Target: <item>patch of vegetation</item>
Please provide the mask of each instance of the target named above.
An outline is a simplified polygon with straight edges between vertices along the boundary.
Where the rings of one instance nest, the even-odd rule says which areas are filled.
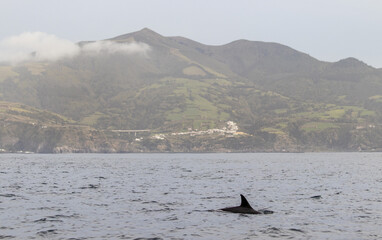
[[[19,74],[13,70],[11,66],[0,66],[0,83],[9,78],[14,78],[18,76],[19,76]]]
[[[302,126],[301,127],[302,130],[309,133],[310,132],[321,132],[324,130],[337,128],[340,127],[336,124],[331,122],[309,122],[307,123],[306,123]]]

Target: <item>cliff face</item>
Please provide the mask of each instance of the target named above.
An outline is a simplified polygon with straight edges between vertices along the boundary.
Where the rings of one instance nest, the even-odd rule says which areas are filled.
[[[1,140],[1,144],[0,148],[13,152],[23,151],[24,152],[47,153],[51,153],[102,152],[116,152],[116,151],[104,135],[97,130],[80,127],[56,127],[27,124],[25,123],[11,123],[7,122],[5,126],[0,129],[1,134],[0,138]]]
[[[149,136],[119,136],[107,131],[102,131],[87,127],[79,126],[68,126],[50,127],[21,123],[0,122],[0,152],[23,152],[46,153],[126,153],[133,152],[137,153],[146,152],[292,152],[315,151],[382,151],[375,143],[382,139],[382,134],[376,130],[361,129],[357,132],[333,132],[324,134],[320,137],[305,138],[306,142],[299,142],[299,140],[287,135],[271,135],[266,137],[253,135],[221,135],[217,134],[207,135],[168,135],[160,139]],[[327,139],[327,135],[332,135],[332,138]],[[342,134],[346,136],[339,136]]]
[[[6,119],[0,119],[0,146],[1,152],[22,152],[45,153],[113,153],[136,152],[254,152],[259,151],[263,152],[282,151],[296,151],[296,145],[283,139],[282,146],[277,138],[270,138],[267,142],[261,136],[253,136],[238,132],[236,128],[233,130],[224,128],[222,129],[212,129],[204,131],[193,131],[186,133],[150,134],[146,133],[140,134],[122,134],[109,131],[98,130],[90,127],[62,123],[60,124],[51,124],[44,122],[33,121],[29,118],[18,118],[12,114],[8,114]],[[17,105],[18,107],[25,108],[26,106]],[[14,119],[10,119],[12,115]]]

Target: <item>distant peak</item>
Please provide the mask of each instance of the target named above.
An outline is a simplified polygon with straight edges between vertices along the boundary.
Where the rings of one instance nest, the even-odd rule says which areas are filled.
[[[154,31],[148,28],[144,28],[139,31],[140,32],[147,32],[156,33]]]
[[[342,59],[337,62],[350,63],[363,63],[363,62],[353,57],[347,57],[349,58]]]
[[[148,28],[144,28],[139,31],[135,32],[135,34],[141,34],[148,35],[163,36],[154,31]]]
[[[353,57],[349,57],[349,58],[342,59],[337,62],[333,63],[337,66],[344,67],[361,67],[359,66],[366,67],[370,67],[367,64]]]
[[[163,36],[159,34],[148,28],[144,28],[138,31],[122,35],[112,38],[115,40],[122,40],[122,41],[129,38],[133,38],[139,41],[143,41],[149,39],[155,39],[162,38]]]

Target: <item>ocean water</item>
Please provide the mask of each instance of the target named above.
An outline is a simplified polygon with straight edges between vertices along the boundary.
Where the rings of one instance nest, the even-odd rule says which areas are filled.
[[[382,153],[303,153],[257,154],[109,154],[32,155],[0,154],[0,239],[276,239],[382,239]],[[239,194],[244,194],[254,209],[268,209],[275,212],[269,215],[247,215],[222,212],[217,209],[241,204]]]

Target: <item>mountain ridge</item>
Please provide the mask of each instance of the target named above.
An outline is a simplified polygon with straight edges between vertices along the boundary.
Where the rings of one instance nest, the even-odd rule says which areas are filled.
[[[152,36],[161,37],[159,38],[176,39],[180,39],[189,42],[191,42],[200,46],[211,47],[222,47],[238,43],[246,42],[253,43],[258,44],[256,43],[263,44],[276,45],[287,48],[289,49],[308,56],[320,62],[327,63],[333,63],[340,62],[344,60],[355,60],[360,63],[363,63],[372,68],[376,69],[380,69],[382,68],[377,68],[370,65],[368,65],[361,60],[351,56],[340,59],[336,61],[330,62],[331,61],[320,60],[308,54],[283,44],[275,42],[260,41],[245,39],[241,39],[233,40],[227,43],[219,44],[206,44],[181,36],[164,36],[149,28],[146,27],[142,29],[134,32],[133,32],[116,36],[108,39],[106,40],[113,40],[121,38],[126,38],[126,36],[133,37],[131,36],[143,35],[147,37]]]

